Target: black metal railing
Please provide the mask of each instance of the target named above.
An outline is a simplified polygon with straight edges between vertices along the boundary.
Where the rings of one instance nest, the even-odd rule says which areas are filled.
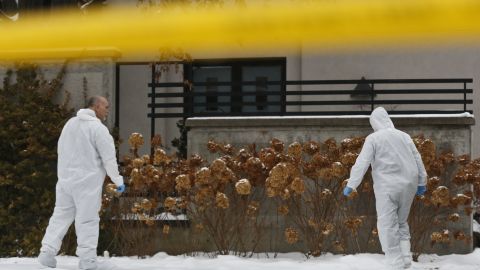
[[[271,116],[316,115],[355,115],[368,114],[377,106],[394,106],[388,112],[392,114],[437,114],[473,112],[470,106],[473,102],[469,94],[474,93],[471,86],[473,79],[456,78],[452,79],[393,79],[329,80],[275,81],[213,82],[150,83],[149,104],[150,112],[147,116],[153,119],[158,118],[181,117],[179,118],[218,116]],[[246,87],[259,85],[267,89],[275,89],[264,91],[204,91],[206,87]],[[168,91],[159,92],[158,87]],[[250,106],[253,110],[242,110]],[[298,89],[287,89],[293,87]],[[269,110],[264,108],[274,108]]]

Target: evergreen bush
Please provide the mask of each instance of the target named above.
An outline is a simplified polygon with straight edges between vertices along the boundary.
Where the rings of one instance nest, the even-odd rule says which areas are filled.
[[[72,110],[67,108],[68,97],[63,105],[56,104],[53,100],[59,94],[66,68],[65,63],[54,79],[48,80],[43,76],[36,65],[28,64],[17,64],[16,71],[8,70],[0,94],[0,244],[0,257],[13,256],[32,256],[38,253],[43,235],[55,203],[55,195],[57,155],[56,145],[63,126],[72,114]]]

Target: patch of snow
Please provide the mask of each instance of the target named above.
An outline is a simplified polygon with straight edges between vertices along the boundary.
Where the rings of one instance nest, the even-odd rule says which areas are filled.
[[[151,257],[143,259],[132,257],[113,257],[107,260],[125,270],[161,270],[165,269],[172,270],[245,270],[316,270],[320,269],[325,270],[385,270],[384,256],[380,254],[368,254],[340,255],[326,254],[316,258],[306,259],[302,253],[279,253],[275,259],[273,254],[257,253],[251,258],[246,258],[228,255],[211,258],[206,255],[194,257],[182,256],[170,256],[162,251]],[[480,270],[480,249],[476,249],[471,254],[459,255],[455,254],[442,256],[432,254],[419,256],[419,262],[413,262],[413,268],[424,270],[430,269],[441,270]],[[0,270],[33,270],[41,269],[35,258],[0,258]],[[58,264],[57,270],[71,269],[77,269],[78,258],[67,256],[57,256]],[[99,258],[100,261],[106,258]]]
[[[480,233],[480,225],[474,218],[473,223],[473,231],[479,233]]]

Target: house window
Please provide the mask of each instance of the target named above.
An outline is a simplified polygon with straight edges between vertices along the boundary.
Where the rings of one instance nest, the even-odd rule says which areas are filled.
[[[205,93],[205,95],[195,95],[193,99],[194,104],[192,109],[194,113],[204,113],[210,115],[235,114],[240,115],[244,114],[251,115],[275,112],[281,112],[281,94],[285,86],[278,82],[285,81],[286,65],[286,58],[265,59],[261,58],[259,59],[241,59],[219,60],[197,60],[192,63],[185,66],[185,79],[190,80],[194,85],[193,91],[197,93]]]
[[[267,98],[268,86],[267,84],[268,78],[264,76],[261,76],[256,78],[256,83],[257,81],[256,88],[256,93],[255,100],[257,108],[260,111],[265,110],[266,106]]]
[[[217,94],[218,90],[218,86],[213,84],[218,83],[218,78],[214,77],[208,77],[207,79],[206,92],[206,107],[207,111],[217,111],[218,109],[218,98]],[[207,84],[212,82],[212,85]]]

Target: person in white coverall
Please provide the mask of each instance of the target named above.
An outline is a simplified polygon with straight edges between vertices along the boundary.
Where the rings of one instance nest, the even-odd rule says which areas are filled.
[[[343,192],[346,197],[359,186],[367,169],[371,166],[376,201],[377,227],[380,241],[389,269],[396,269],[410,268],[412,261],[412,256],[410,250],[410,233],[407,221],[409,213],[415,194],[422,195],[426,190],[426,172],[421,157],[409,135],[395,128],[388,114],[384,108],[380,107],[371,112],[370,123],[375,132],[367,136],[360,154],[351,170],[350,177]]]
[[[104,97],[96,96],[88,99],[88,108],[79,110],[76,115],[66,123],[61,133],[58,143],[58,163],[57,167],[58,179],[56,187],[56,198],[55,207],[44,236],[38,259],[41,264],[48,267],[56,268],[56,261],[55,257],[61,246],[62,240],[71,224],[75,220],[75,229],[77,237],[77,248],[76,253],[80,260],[79,269],[99,269],[103,268],[96,261],[99,230],[99,212],[101,205],[103,183],[106,173],[117,186],[117,191],[121,193],[125,189],[123,177],[119,175],[114,142],[106,126],[102,124],[101,120],[105,120],[108,114],[109,104]]]

